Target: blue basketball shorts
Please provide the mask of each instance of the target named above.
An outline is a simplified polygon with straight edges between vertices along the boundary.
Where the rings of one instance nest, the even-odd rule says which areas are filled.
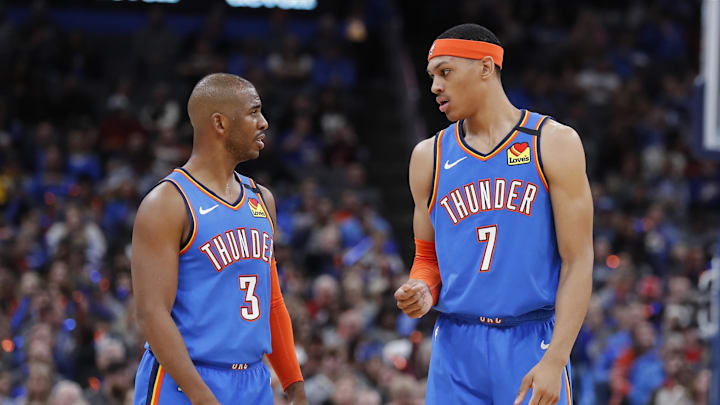
[[[540,361],[550,341],[554,326],[554,318],[526,321],[513,326],[491,326],[476,322],[468,322],[450,315],[440,314],[433,330],[433,341],[426,395],[426,405],[468,404],[505,405],[513,404],[525,374]],[[569,361],[562,374],[558,376],[562,383],[559,405],[572,405],[571,399],[570,366]],[[532,394],[530,389],[522,404],[528,404]]]
[[[236,369],[210,366],[195,365],[198,372],[220,403],[225,405],[236,404],[248,404],[269,405],[273,404],[273,398],[270,373],[261,360],[253,364],[243,365],[236,365]],[[136,375],[133,405],[149,405],[192,404],[173,379],[158,362],[152,352],[146,349]]]

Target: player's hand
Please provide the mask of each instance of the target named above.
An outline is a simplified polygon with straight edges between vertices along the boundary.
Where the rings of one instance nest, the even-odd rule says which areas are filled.
[[[289,401],[290,405],[308,405],[308,403],[304,389],[304,382],[297,382],[292,384],[287,387],[286,391]]]
[[[202,392],[204,393],[200,396],[196,396],[195,398],[190,398],[193,405],[222,405],[216,398],[212,392],[208,388],[206,392]]]
[[[544,358],[530,370],[523,379],[517,396],[514,405],[519,405],[524,399],[529,389],[532,389],[532,394],[528,405],[553,405],[558,403],[562,386],[562,376],[565,365],[558,361]]]
[[[394,296],[397,302],[397,306],[406,314],[412,318],[419,318],[426,314],[431,308],[433,304],[433,298],[430,290],[427,284],[422,281],[414,279],[409,279],[406,283],[396,290]]]

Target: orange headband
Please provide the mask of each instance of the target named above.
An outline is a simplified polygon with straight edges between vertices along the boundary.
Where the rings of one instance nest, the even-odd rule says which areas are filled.
[[[472,59],[481,59],[486,56],[490,56],[495,64],[502,68],[503,57],[504,51],[502,47],[498,45],[486,42],[470,40],[456,39],[436,39],[433,43],[429,51],[427,60],[430,61],[433,57],[446,55]]]

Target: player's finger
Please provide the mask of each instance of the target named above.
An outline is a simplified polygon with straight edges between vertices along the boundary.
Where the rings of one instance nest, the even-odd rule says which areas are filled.
[[[400,287],[398,289],[395,293],[395,296],[396,300],[403,300],[408,298],[412,293],[411,291],[410,293],[411,286],[406,283],[407,284],[404,284]]]
[[[411,318],[418,318],[424,315],[425,313],[422,308],[420,308],[414,311],[408,312],[405,313]]]
[[[413,293],[424,292],[425,290],[425,286],[423,283],[419,282],[411,286],[411,290]]]
[[[397,307],[401,309],[407,312],[407,311],[411,311],[421,306],[420,303],[414,300],[408,300],[404,301],[398,301]]]
[[[526,375],[523,379],[516,398],[514,402],[514,405],[519,405],[524,399],[533,381],[531,376],[530,375]]]
[[[544,397],[541,390],[538,390],[533,388],[532,391],[531,397],[528,403],[528,405],[541,405],[542,402]]]
[[[399,299],[398,302],[398,306],[402,305],[404,307],[408,307],[406,306],[412,305],[421,301],[419,296],[417,294],[413,294],[403,299]]]

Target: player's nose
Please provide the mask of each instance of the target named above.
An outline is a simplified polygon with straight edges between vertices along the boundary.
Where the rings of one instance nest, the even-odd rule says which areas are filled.
[[[444,90],[442,85],[437,77],[434,77],[431,86],[431,92],[436,95],[440,94]]]
[[[260,118],[258,121],[258,129],[263,130],[263,131],[268,129],[269,125],[269,124],[265,117],[261,113]]]

